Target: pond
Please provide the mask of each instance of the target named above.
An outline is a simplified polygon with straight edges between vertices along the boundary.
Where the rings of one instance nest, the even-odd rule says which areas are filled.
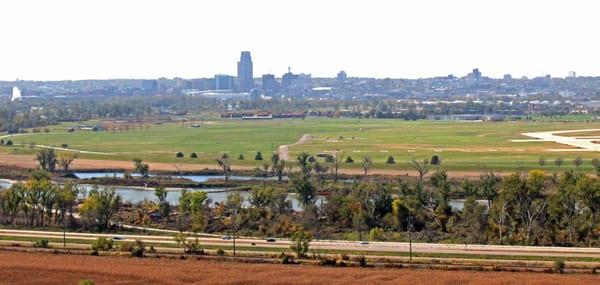
[[[138,187],[116,186],[98,186],[101,187],[112,187],[122,198],[123,202],[137,203],[146,199],[152,201],[156,201],[153,189]],[[200,191],[207,192],[208,198],[211,202],[212,205],[226,201],[227,197],[231,194],[236,192],[246,199],[245,202],[248,207],[248,197],[250,196],[250,192],[246,191],[229,191],[225,188],[211,188],[209,189],[186,189],[191,192]],[[165,188],[168,192],[167,197],[167,201],[172,205],[177,205],[181,196],[182,188]],[[300,211],[302,208],[294,193],[287,193],[287,200],[291,201],[293,210]],[[93,185],[83,184],[79,187],[87,192],[94,187]],[[316,201],[317,205],[321,205],[321,201],[325,201],[324,197],[319,196]]]
[[[122,178],[125,174],[122,172],[75,172],[74,174],[80,179],[102,178],[107,177],[111,177]],[[179,177],[183,178],[188,179],[195,182],[206,182],[211,179],[225,179],[225,176],[221,175],[183,175],[179,176],[175,175],[171,175],[170,177]],[[233,175],[229,177],[232,180],[277,180],[277,177],[266,177],[244,176]],[[139,176],[139,174],[132,174],[132,176]],[[287,180],[287,177],[283,177],[284,180]],[[151,174],[150,176],[156,176]]]

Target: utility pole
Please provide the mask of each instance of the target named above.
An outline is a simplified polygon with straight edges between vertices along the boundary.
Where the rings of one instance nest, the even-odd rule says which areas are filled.
[[[237,225],[237,207],[233,206],[235,207],[233,213],[234,232],[233,235],[233,255],[235,258],[236,254],[236,243]]]
[[[409,213],[408,222],[409,240],[409,262],[412,263],[412,235],[413,221],[414,223],[413,218],[410,212]]]

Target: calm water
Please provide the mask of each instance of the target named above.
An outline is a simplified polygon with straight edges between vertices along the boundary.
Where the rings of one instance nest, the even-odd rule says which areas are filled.
[[[118,186],[114,186],[115,191],[121,196],[123,200],[132,203],[136,203],[147,199],[152,201],[156,201],[153,190],[136,187]],[[212,203],[225,201],[227,196],[235,192],[239,193],[245,198],[249,197],[249,192],[245,191],[224,191],[226,188],[211,188],[209,189],[188,189],[188,191],[204,191],[208,193],[208,197]],[[177,205],[181,194],[181,188],[167,188],[168,192],[167,199],[171,205]],[[78,176],[83,173],[77,173],[76,175],[81,178],[102,177],[106,176],[111,177],[114,175],[122,177],[122,173],[85,173],[86,175]],[[461,211],[464,207],[465,199],[452,199],[449,203],[451,207],[454,211]],[[205,182],[211,179],[218,179],[223,176],[200,175],[196,176],[186,176],[193,177],[194,181],[201,182]],[[298,210],[302,209],[294,192],[288,195],[288,200],[292,202],[293,209]],[[7,188],[12,184],[8,181],[0,179],[0,188]],[[79,186],[84,190],[88,191],[93,186],[84,184]],[[317,197],[317,205],[321,205],[322,200],[324,204],[326,199],[323,197]],[[487,200],[477,200],[478,204],[483,205],[487,207]],[[254,179],[254,177],[244,176],[236,176],[243,180]],[[101,186],[104,187],[112,187],[110,186]]]
[[[140,202],[146,199],[152,201],[157,201],[153,190],[134,187],[116,186],[112,188],[121,196],[123,201],[134,203]],[[218,202],[219,203],[226,201],[228,195],[235,193],[238,193],[246,199],[245,203],[248,207],[248,198],[250,194],[248,191],[223,191],[227,189],[209,188],[211,189],[186,189],[191,192],[200,191],[208,192],[208,197],[211,201],[211,205]],[[168,191],[167,199],[171,205],[177,205],[183,189],[179,188],[166,188]],[[294,193],[290,193],[286,195],[289,202],[290,200],[294,210],[301,210],[300,204]],[[80,185],[81,189],[88,191],[92,189],[93,185],[82,184],[84,185]],[[321,202],[326,200],[322,197],[317,197],[317,205],[321,205]],[[99,186],[102,187],[111,187],[109,186]]]
[[[75,174],[78,178],[83,179],[97,178],[110,177],[122,178],[124,174],[123,172],[77,172],[73,174]],[[189,179],[195,182],[206,182],[211,179],[225,179],[225,176],[221,175],[182,175],[181,178]],[[277,180],[277,177],[265,177],[243,176],[230,176],[230,180],[250,180],[254,179],[259,180]],[[132,176],[140,176],[137,174],[132,174]],[[175,175],[171,175],[171,177],[180,177]],[[285,176],[284,179],[288,179]],[[149,176],[154,176],[153,174]]]

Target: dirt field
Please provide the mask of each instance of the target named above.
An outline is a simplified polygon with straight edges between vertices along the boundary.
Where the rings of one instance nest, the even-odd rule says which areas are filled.
[[[36,253],[0,252],[0,284],[76,284],[82,279],[92,279],[98,284],[328,284],[429,284],[483,284],[487,285],[498,284],[600,284],[600,276],[571,274],[567,275],[536,273],[482,272],[400,269],[329,268],[313,266],[254,264],[189,260],[161,259],[137,259],[125,257],[101,257]]]

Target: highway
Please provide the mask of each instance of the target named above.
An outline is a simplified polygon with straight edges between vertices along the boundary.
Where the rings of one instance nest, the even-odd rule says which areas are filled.
[[[412,249],[414,253],[447,254],[495,255],[526,256],[543,256],[550,257],[554,256],[569,257],[593,257],[600,258],[600,248],[554,247],[520,246],[480,245],[421,243],[412,243]],[[312,240],[311,249],[320,249],[346,251],[359,251],[370,252],[374,255],[384,252],[396,252],[400,253],[409,251],[409,244],[402,242],[374,242],[362,243],[354,241],[332,240]],[[83,233],[66,232],[66,239],[94,240],[100,237],[112,238],[117,237],[123,241],[132,241],[140,239],[147,243],[170,245],[176,244],[172,236],[134,235]],[[64,233],[60,232],[27,230],[0,229],[0,236],[7,237],[62,239]],[[240,247],[281,248],[289,249],[290,241],[286,239],[278,239],[274,242],[268,242],[264,239],[243,237],[236,239],[236,245]],[[222,246],[231,246],[233,241],[224,239],[220,236],[202,237],[199,238],[201,245]]]

